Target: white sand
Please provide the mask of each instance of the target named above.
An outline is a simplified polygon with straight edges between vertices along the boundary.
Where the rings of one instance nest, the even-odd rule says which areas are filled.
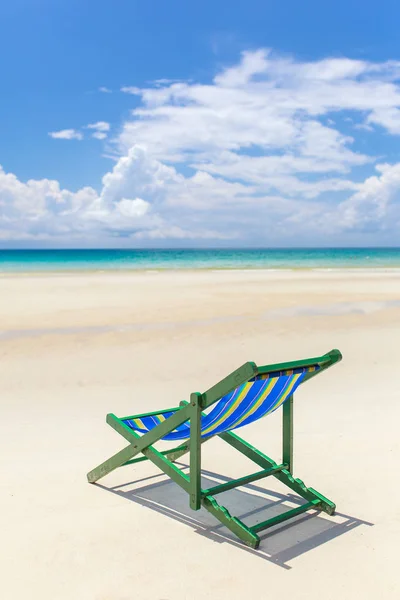
[[[399,436],[400,404],[398,377],[400,357],[400,275],[395,273],[344,272],[229,272],[8,276],[0,278],[1,524],[1,598],[8,600],[150,600],[274,598],[383,599],[400,597],[398,565],[400,530]],[[175,405],[192,391],[203,391],[248,359],[262,364],[319,355],[337,346],[343,353],[344,361],[300,389],[295,396],[295,475],[336,502],[337,514],[333,519],[323,514],[286,523],[264,535],[258,552],[237,543],[208,513],[190,511],[185,493],[161,476],[150,462],[119,469],[94,486],[86,483],[86,472],[127,443],[104,423],[106,412],[126,413]],[[232,512],[250,524],[272,515],[288,490],[269,479],[218,497]],[[219,440],[204,445],[203,464],[205,479],[238,476],[258,469]],[[276,459],[280,459],[280,412],[241,431],[242,435]]]

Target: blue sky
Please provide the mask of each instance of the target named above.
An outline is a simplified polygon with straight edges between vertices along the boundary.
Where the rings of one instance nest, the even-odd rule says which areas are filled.
[[[0,243],[2,247],[128,246],[369,245],[398,245],[400,225],[400,44],[398,34],[400,4],[390,0],[379,4],[351,0],[325,3],[253,0],[188,2],[183,0],[155,1],[16,0],[0,7],[0,50],[2,55],[0,121]]]

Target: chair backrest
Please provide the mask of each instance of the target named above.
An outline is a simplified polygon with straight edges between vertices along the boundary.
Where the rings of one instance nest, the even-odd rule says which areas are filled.
[[[281,406],[295,391],[302,382],[326,367],[322,364],[308,362],[305,366],[297,366],[291,369],[285,368],[277,369],[266,367],[257,368],[257,376],[250,375],[249,379],[212,403],[203,413],[201,420],[201,437],[208,437],[244,426],[261,418],[271,413]],[[142,433],[146,433],[173,415],[174,411],[168,411],[129,418],[123,421],[129,427]],[[164,440],[175,440],[186,439],[190,437],[190,423],[186,421],[164,436]],[[248,373],[254,373],[253,369]]]
[[[306,374],[319,369],[318,364],[306,367],[273,372],[262,375],[258,375],[247,382],[239,386],[230,393],[220,399],[213,407],[209,413],[202,418],[202,424],[201,433],[203,437],[213,435],[241,427],[257,420],[271,413],[281,406],[288,397],[292,395],[303,380]]]

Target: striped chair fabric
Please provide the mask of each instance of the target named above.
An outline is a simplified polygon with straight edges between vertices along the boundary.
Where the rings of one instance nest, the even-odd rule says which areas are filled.
[[[218,400],[216,404],[210,407],[210,411],[202,416],[201,429],[202,438],[212,436],[244,426],[261,418],[271,413],[281,406],[289,396],[293,394],[304,378],[307,372],[319,370],[318,365],[286,371],[282,371],[259,376],[239,386],[235,390]],[[175,413],[170,411],[157,415],[125,420],[125,424],[135,431],[146,433]],[[165,440],[183,440],[190,438],[190,422],[185,422],[163,438]]]

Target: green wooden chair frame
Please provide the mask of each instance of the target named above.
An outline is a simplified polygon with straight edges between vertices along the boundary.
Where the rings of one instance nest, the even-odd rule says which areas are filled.
[[[323,511],[330,515],[334,514],[336,507],[334,503],[311,487],[306,487],[302,480],[292,477],[293,465],[293,395],[289,396],[283,404],[282,462],[279,464],[242,439],[230,430],[217,435],[223,440],[262,468],[255,473],[205,489],[201,489],[201,444],[212,437],[201,437],[201,416],[202,412],[239,386],[256,376],[281,371],[318,365],[319,370],[307,372],[302,382],[315,376],[341,360],[342,356],[338,350],[333,350],[322,357],[257,367],[256,363],[248,362],[204,393],[191,393],[190,402],[181,402],[179,407],[120,418],[111,413],[106,416],[106,422],[125,438],[130,444],[88,473],[87,478],[90,483],[94,483],[120,466],[130,465],[145,460],[150,460],[189,494],[189,505],[194,511],[204,507],[225,526],[247,545],[256,549],[260,542],[259,532],[313,509]],[[226,508],[218,503],[214,496],[220,493],[261,479],[272,475],[308,502],[302,505],[252,526],[247,526],[239,519],[231,515]],[[182,424],[189,421],[190,425],[190,438],[175,448],[160,452],[152,445]],[[175,413],[146,434],[140,435],[124,423],[125,420],[163,414],[168,411]],[[187,453],[190,453],[190,469],[187,475],[173,463]],[[134,458],[141,453],[142,457]]]

